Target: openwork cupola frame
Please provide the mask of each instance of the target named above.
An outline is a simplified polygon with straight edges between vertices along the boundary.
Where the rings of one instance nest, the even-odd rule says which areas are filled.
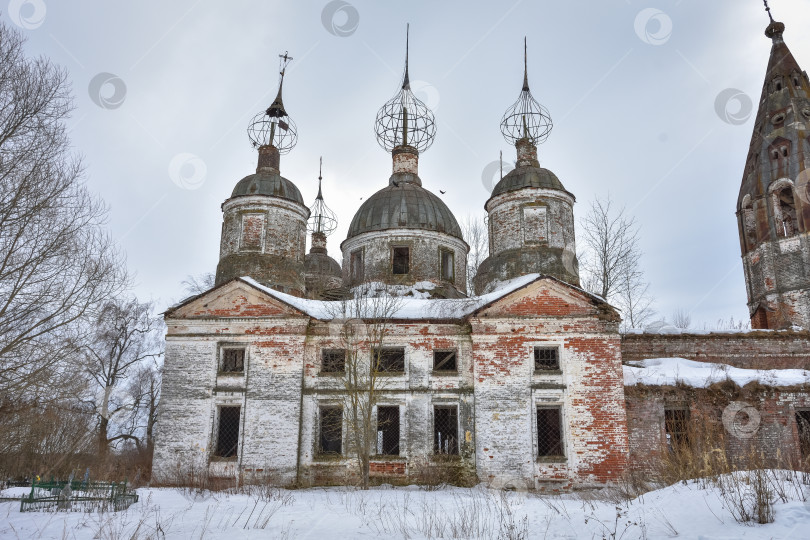
[[[552,130],[553,124],[549,111],[532,96],[528,83],[527,64],[527,43],[524,37],[524,76],[522,90],[517,100],[507,109],[501,121],[501,132],[508,143],[515,144],[522,139],[527,139],[533,145],[541,144],[546,140]]]
[[[375,123],[376,138],[381,147],[390,152],[401,146],[409,146],[414,148],[419,152],[424,152],[431,146],[435,138],[436,128],[434,115],[430,109],[420,100],[413,93],[410,86],[408,66],[408,41],[409,27],[406,33],[406,53],[404,74],[400,90],[390,99],[386,102],[378,112]]]
[[[267,146],[276,148],[279,154],[286,154],[297,144],[297,127],[285,109],[282,98],[282,93],[284,78],[287,66],[293,58],[286,52],[280,56],[279,86],[276,97],[272,103],[266,110],[255,115],[248,126],[248,136],[255,148],[261,148]]]
[[[318,192],[315,201],[310,208],[310,216],[307,226],[308,231],[312,234],[323,234],[325,237],[331,235],[337,227],[337,219],[335,213],[325,204],[322,192],[322,157],[319,164]]]

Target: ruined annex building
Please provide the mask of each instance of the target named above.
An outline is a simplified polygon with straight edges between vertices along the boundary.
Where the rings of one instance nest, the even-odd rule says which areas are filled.
[[[379,189],[354,213],[339,262],[328,256],[325,242],[337,223],[321,192],[308,208],[294,182],[282,176],[282,156],[294,147],[298,132],[281,99],[288,56],[284,55],[277,98],[249,125],[248,134],[259,155],[256,171],[240,180],[222,206],[223,223],[215,287],[169,309],[163,394],[154,458],[154,473],[167,480],[192,468],[222,477],[269,478],[280,484],[316,485],[357,481],[357,448],[368,447],[370,475],[389,482],[418,481],[427,477],[552,490],[601,485],[617,480],[631,467],[647,468],[676,445],[689,443],[688,427],[693,420],[720,422],[728,404],[743,399],[761,413],[761,429],[744,441],[728,440],[729,448],[742,455],[747,445],[800,462],[810,451],[810,394],[806,386],[736,387],[716,400],[706,398],[714,390],[628,380],[628,369],[642,370],[651,359],[675,357],[752,369],[810,368],[810,204],[806,183],[810,160],[810,82],[782,40],[783,24],[771,22],[766,33],[773,46],[737,208],[752,326],[763,331],[703,334],[619,333],[620,313],[602,299],[580,288],[574,231],[574,197],[555,174],[539,165],[537,150],[552,128],[549,112],[532,97],[526,68],[517,101],[504,113],[500,131],[516,150],[516,167],[501,178],[486,202],[489,254],[474,276],[466,276],[468,248],[454,214],[419,174],[419,160],[432,143],[436,128],[432,112],[410,90],[407,54],[401,87],[379,111],[375,123],[378,142],[392,157],[392,171],[379,171]]]

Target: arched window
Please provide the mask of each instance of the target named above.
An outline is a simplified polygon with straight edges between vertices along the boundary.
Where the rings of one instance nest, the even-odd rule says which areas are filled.
[[[797,221],[796,210],[792,186],[788,185],[784,185],[774,190],[773,194],[774,212],[777,231],[777,235],[781,237],[789,237],[795,235]]]

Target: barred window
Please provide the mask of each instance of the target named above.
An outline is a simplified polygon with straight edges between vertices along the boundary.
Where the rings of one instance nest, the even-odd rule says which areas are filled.
[[[404,373],[405,369],[405,352],[404,348],[398,347],[396,348],[375,348],[371,350],[373,371],[381,373]]]
[[[539,407],[537,410],[537,444],[539,457],[563,457],[562,412],[560,407]]]
[[[799,446],[802,458],[807,459],[810,455],[810,410],[804,410],[802,411],[796,411],[795,418],[796,416],[797,427],[799,438]]]
[[[221,372],[243,372],[244,368],[245,348],[227,348],[222,350],[222,359]]]
[[[668,447],[672,452],[683,446],[689,445],[688,429],[690,413],[688,409],[679,408],[677,409],[665,409],[665,429]]]
[[[342,408],[338,406],[321,407],[320,412],[320,427],[319,452],[325,454],[342,454]]]
[[[535,371],[554,370],[559,370],[560,368],[558,352],[558,347],[534,347],[534,361]]]
[[[454,281],[454,251],[447,249],[440,249],[440,275],[442,280],[450,281]]]
[[[403,275],[408,274],[410,270],[409,257],[409,247],[400,246],[392,248],[392,273],[395,275]]]
[[[237,406],[225,406],[219,408],[217,436],[214,456],[224,458],[236,457],[237,454],[239,435],[240,413],[241,407]]]
[[[342,373],[345,369],[345,365],[346,353],[345,349],[324,349],[322,352],[322,362],[321,371],[328,373]]]
[[[434,454],[458,455],[459,451],[458,442],[458,419],[457,408],[454,406],[436,406],[434,409]]]
[[[457,372],[457,350],[436,350],[433,354],[433,371],[446,371]]]
[[[400,419],[398,406],[379,406],[377,412],[377,455],[400,455],[399,441],[400,437]]]

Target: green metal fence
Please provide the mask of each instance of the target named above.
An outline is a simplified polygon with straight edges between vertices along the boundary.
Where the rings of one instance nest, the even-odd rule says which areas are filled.
[[[98,511],[114,511],[125,510],[132,504],[138,501],[138,495],[128,488],[127,481],[116,483],[80,481],[52,481],[36,482],[32,484],[30,493],[22,498],[20,511],[75,511],[79,512]]]

